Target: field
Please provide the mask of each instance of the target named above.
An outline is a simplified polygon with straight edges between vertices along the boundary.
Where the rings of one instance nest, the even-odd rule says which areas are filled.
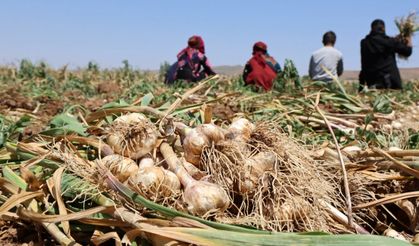
[[[229,76],[236,76],[240,75],[243,71],[244,67],[239,65],[235,66],[218,66],[214,67],[214,69],[217,73]],[[400,68],[400,73],[402,78],[407,81],[414,80],[418,78],[419,78],[419,68]],[[358,80],[359,72],[360,71],[352,70],[345,70],[340,78],[342,80]],[[306,74],[308,72],[306,71],[300,71],[302,75]]]
[[[127,61],[118,69],[100,69],[97,64],[89,63],[86,68],[71,71],[65,67],[55,70],[42,63],[36,64],[23,60],[19,67],[0,67],[0,74],[0,206],[0,238],[2,245],[43,244],[81,245],[106,243],[120,245],[124,243],[135,245],[190,244],[215,245],[284,245],[308,243],[312,245],[410,245],[419,239],[419,79],[406,79],[403,91],[371,91],[358,93],[357,83],[342,80],[330,85],[309,81],[300,77],[290,60],[276,82],[272,92],[264,93],[243,85],[239,76],[215,76],[196,84],[181,82],[169,87],[162,83],[162,74],[134,70]]]

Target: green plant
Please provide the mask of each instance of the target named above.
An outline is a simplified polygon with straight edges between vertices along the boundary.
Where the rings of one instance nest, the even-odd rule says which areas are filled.
[[[302,83],[297,69],[294,64],[294,62],[290,59],[286,59],[284,63],[283,70],[279,73],[277,77],[276,82],[274,85],[275,90],[280,91],[284,91],[286,85],[291,84],[293,84],[295,89],[299,89],[298,90],[302,89]]]
[[[25,127],[28,126],[31,120],[31,117],[27,115],[22,116],[20,119],[15,122],[12,121],[8,119],[4,116],[0,114],[0,148],[4,146],[7,141],[16,141],[19,134],[23,133]]]

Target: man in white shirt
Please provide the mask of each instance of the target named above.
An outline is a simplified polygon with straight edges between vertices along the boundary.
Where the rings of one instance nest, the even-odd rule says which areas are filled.
[[[330,82],[333,80],[333,77],[326,72],[327,69],[332,75],[336,77],[340,76],[343,72],[343,64],[342,53],[334,47],[336,40],[336,34],[332,31],[328,31],[323,36],[323,41],[324,47],[317,50],[313,53],[310,60],[309,71],[309,75],[312,80]]]

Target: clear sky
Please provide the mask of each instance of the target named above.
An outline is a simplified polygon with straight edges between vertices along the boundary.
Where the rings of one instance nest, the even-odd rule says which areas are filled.
[[[157,69],[163,61],[173,62],[178,51],[185,46],[189,35],[200,34],[205,39],[207,56],[213,65],[235,65],[244,64],[249,58],[253,43],[260,40],[265,41],[268,45],[269,53],[282,64],[285,58],[292,58],[302,74],[306,74],[310,54],[316,49],[322,47],[321,40],[324,31],[333,30],[337,35],[337,48],[341,50],[344,56],[345,70],[360,70],[359,42],[369,32],[371,20],[381,18],[386,22],[388,35],[398,34],[393,21],[395,17],[405,15],[413,10],[419,10],[419,0],[276,0],[219,0],[201,1],[179,0],[140,0],[136,1],[96,0],[49,1],[45,0],[28,1],[18,0],[1,0],[0,5],[0,64],[18,64],[20,59],[26,58],[36,62],[42,60],[56,68],[69,63],[70,67],[86,66],[89,61],[95,61],[102,67],[120,67],[122,60],[127,59],[133,67],[144,69]],[[419,34],[414,39],[414,53],[408,61],[399,61],[399,67],[419,67],[419,58],[418,54]]]

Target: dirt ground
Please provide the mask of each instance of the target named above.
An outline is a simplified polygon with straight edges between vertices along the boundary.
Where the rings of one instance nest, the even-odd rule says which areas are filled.
[[[38,234],[34,228],[27,225],[22,224],[20,225],[16,223],[10,222],[0,221],[0,244],[3,246],[10,246],[21,245],[19,246],[28,245],[26,246],[49,245],[44,242],[40,243],[39,240],[40,239]]]
[[[105,98],[96,97],[86,98],[78,91],[69,91],[63,94],[62,99],[54,99],[47,96],[42,96],[34,98],[30,98],[23,95],[19,92],[17,88],[10,88],[0,93],[0,113],[12,117],[16,121],[25,115],[29,115],[32,119],[28,126],[25,127],[22,137],[26,137],[34,135],[42,131],[45,126],[52,117],[62,112],[67,104],[70,105],[74,105],[78,104],[91,111],[96,110],[103,105],[112,100],[112,96],[107,93]],[[107,91],[118,90],[117,85],[112,85],[107,87]]]

